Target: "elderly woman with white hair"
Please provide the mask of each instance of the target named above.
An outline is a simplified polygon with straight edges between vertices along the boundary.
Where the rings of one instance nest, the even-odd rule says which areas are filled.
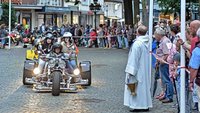
[[[196,34],[198,38],[198,43],[197,41],[196,46],[192,52],[192,55],[189,63],[190,71],[190,85],[189,83],[190,90],[193,90],[194,88],[194,83],[197,87],[196,86],[197,90],[197,94],[199,98],[198,99],[198,108],[200,108],[200,28],[198,29]],[[199,110],[200,112],[200,109]]]
[[[157,59],[157,60],[159,64],[159,69],[160,73],[163,86],[167,86],[166,87],[164,95],[160,96],[159,100],[163,102],[164,103],[168,103],[173,102],[173,87],[172,82],[169,75],[169,65],[164,62],[167,62],[167,59],[170,53],[170,48],[169,50],[168,44],[171,43],[170,39],[166,37],[166,30],[161,27],[160,27],[156,29],[154,33],[155,37],[155,38],[159,43],[159,47],[157,48],[156,55],[158,56]]]

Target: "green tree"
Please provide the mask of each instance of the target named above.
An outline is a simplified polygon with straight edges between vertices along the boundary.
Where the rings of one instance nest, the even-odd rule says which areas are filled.
[[[147,8],[147,0],[142,0],[142,21],[145,26],[148,26],[148,21]]]
[[[180,5],[181,7],[180,1],[182,0],[157,0],[158,5],[161,7],[161,12],[165,13],[163,14],[168,14],[176,12],[180,12]],[[199,1],[197,0],[186,0],[187,3],[192,3],[192,2],[196,3]]]
[[[9,20],[8,22],[9,18],[9,4],[7,3],[2,3],[2,6],[1,6],[3,10],[3,13],[1,17],[0,24],[4,24],[8,26],[9,24]],[[16,18],[16,14],[14,9],[12,7],[11,9],[11,26],[14,27],[15,26]]]
[[[132,0],[124,0],[124,2],[123,0],[124,4],[125,18],[125,24],[129,25],[133,25],[133,15],[132,4]]]

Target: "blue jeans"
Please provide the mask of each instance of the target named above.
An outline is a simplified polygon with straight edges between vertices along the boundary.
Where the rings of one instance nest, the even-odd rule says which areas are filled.
[[[99,47],[105,47],[104,39],[102,37],[100,38],[99,39]]]
[[[118,46],[118,48],[122,48],[122,36],[117,36]]]
[[[75,60],[70,60],[70,63],[74,69],[75,68],[77,67],[76,62]]]
[[[185,80],[185,101],[186,109],[186,113],[190,113],[190,109],[191,105],[190,106],[191,102],[190,104],[190,99],[189,99],[191,95],[189,91],[189,85],[188,81],[189,81],[188,77],[186,77]],[[180,76],[179,74],[176,78],[176,80],[174,81],[176,84],[176,86],[178,99],[179,106],[180,104],[180,95],[181,83]],[[190,76],[187,74],[186,74],[185,76]]]
[[[170,81],[169,72],[169,65],[167,64],[161,64],[159,65],[159,69],[161,77],[161,78],[163,85],[167,86],[166,87],[165,94],[165,98],[172,99],[173,99],[173,85],[171,79]]]
[[[7,39],[3,38],[1,40],[2,45],[5,45],[6,44],[6,40]]]
[[[125,48],[128,48],[129,46],[127,37],[124,37]]]

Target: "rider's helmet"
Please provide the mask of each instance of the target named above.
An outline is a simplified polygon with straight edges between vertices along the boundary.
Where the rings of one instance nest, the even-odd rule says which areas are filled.
[[[54,37],[58,37],[59,35],[57,31],[55,29],[52,33]]]
[[[58,48],[60,49],[60,53],[61,52],[63,47],[62,46],[60,43],[55,43],[52,48],[53,52],[55,52],[55,49]]]
[[[69,41],[72,45],[74,41],[73,42],[72,34],[69,32],[65,32],[62,37],[63,40],[68,39],[69,39]]]
[[[63,34],[63,38],[66,37],[70,37],[71,39],[72,35],[70,32],[66,32]]]
[[[49,32],[45,33],[46,40],[47,39],[52,39],[53,41],[53,36],[52,32]]]
[[[57,30],[58,33],[61,33],[61,29],[59,27]]]

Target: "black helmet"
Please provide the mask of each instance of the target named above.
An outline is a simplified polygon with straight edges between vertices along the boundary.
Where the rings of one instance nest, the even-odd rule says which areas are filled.
[[[62,51],[62,47],[63,48],[61,44],[59,43],[55,43],[52,48],[54,52],[56,48],[60,48],[61,52]]]
[[[53,35],[52,32],[49,32],[45,33],[46,40],[47,39],[53,39]]]
[[[55,29],[52,33],[54,37],[58,37],[59,36],[57,31]]]

